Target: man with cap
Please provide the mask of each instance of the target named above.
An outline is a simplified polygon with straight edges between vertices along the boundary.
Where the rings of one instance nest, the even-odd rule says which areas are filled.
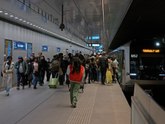
[[[17,90],[21,89],[18,87],[20,87],[20,83],[22,83],[22,86],[24,90],[25,80],[25,76],[28,72],[28,64],[24,61],[22,56],[20,56],[19,55],[18,60],[15,65],[16,72],[17,76]]]

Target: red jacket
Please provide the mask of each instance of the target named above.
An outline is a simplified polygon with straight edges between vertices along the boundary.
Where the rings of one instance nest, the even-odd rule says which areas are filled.
[[[70,81],[71,81],[79,83],[81,82],[83,77],[84,73],[85,70],[83,66],[81,64],[80,71],[79,73],[74,72],[76,73],[71,73],[73,69],[72,65],[70,65],[69,69],[70,67],[70,72],[69,77]]]

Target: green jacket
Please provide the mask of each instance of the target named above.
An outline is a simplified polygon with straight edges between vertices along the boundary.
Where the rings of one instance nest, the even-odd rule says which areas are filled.
[[[24,61],[22,61],[23,69],[23,73],[26,75],[28,72],[28,64]],[[19,67],[21,62],[18,62],[18,60],[15,64],[16,73],[18,74],[19,72]]]

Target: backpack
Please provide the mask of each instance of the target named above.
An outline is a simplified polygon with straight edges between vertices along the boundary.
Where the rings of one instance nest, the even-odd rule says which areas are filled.
[[[106,69],[106,64],[107,66],[106,59],[107,58],[102,57],[101,59],[100,57],[99,64],[100,68],[102,69]]]
[[[19,68],[18,69],[19,73],[24,73],[23,62],[19,64]]]
[[[50,67],[53,72],[54,71],[59,71],[60,65],[59,61],[55,60],[50,64]]]

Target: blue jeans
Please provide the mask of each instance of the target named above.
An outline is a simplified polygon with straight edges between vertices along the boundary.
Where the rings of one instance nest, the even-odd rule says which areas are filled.
[[[32,83],[35,88],[37,85],[37,83],[39,80],[38,76],[35,76],[33,72],[32,77],[33,75]]]

